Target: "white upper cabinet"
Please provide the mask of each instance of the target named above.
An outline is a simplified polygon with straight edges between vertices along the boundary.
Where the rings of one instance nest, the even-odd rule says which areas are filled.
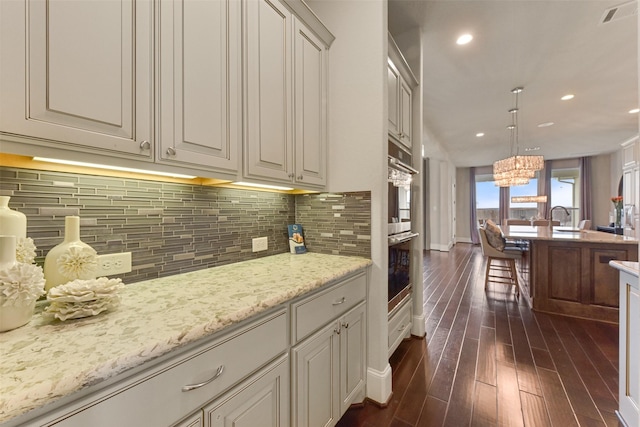
[[[389,54],[387,87],[388,91],[388,132],[391,140],[399,143],[410,151],[412,147],[413,100],[413,89],[417,86],[417,80],[411,71],[402,54],[399,50],[390,34],[387,39],[389,43],[388,50]]]
[[[327,79],[326,74],[327,50],[323,42],[308,29],[299,19],[294,20],[295,32],[294,42],[295,46],[295,173],[295,181],[306,184],[322,186],[326,185],[327,107]]]
[[[259,0],[248,0],[246,22],[246,56],[247,62],[246,77],[246,136],[244,154],[244,177],[300,187],[323,187],[326,182],[327,103],[327,65],[328,45],[300,20],[296,18],[285,4],[277,1]]]
[[[240,144],[242,135],[241,90],[241,2],[234,0],[208,1],[164,0],[159,3],[160,19],[159,29],[158,118],[158,160],[162,162],[192,166],[237,171]]]
[[[247,137],[245,151],[245,176],[250,177],[266,178],[282,182],[293,182],[293,163],[292,90],[292,38],[293,16],[286,7],[277,1],[259,0],[248,0],[247,5],[247,21],[246,26],[247,88],[246,109]]]
[[[151,1],[111,0],[84,1],[80,0],[56,1],[1,1],[0,54],[2,58],[0,68],[0,129],[3,134],[27,136],[27,143],[50,147],[52,140],[57,146],[96,153],[123,154],[140,159],[153,159],[152,143],[152,5]]]
[[[0,0],[0,75],[0,114],[1,152],[31,156],[36,155],[120,165],[231,180],[241,178],[302,188],[319,189],[326,184],[327,118],[327,57],[333,36],[302,0],[59,0]]]
[[[400,125],[399,120],[400,116],[399,99],[399,91],[401,78],[397,69],[393,63],[389,60],[387,69],[388,73],[387,90],[388,88],[388,128],[389,134],[398,137],[400,130]]]

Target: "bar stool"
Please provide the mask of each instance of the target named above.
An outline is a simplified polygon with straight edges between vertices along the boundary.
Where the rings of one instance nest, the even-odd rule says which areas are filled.
[[[501,283],[515,286],[516,290],[516,297],[519,297],[520,291],[515,261],[521,259],[522,255],[521,251],[517,250],[501,251],[490,245],[487,238],[486,231],[484,228],[478,228],[483,256],[487,257],[487,263],[485,275],[485,291],[489,282]],[[496,273],[504,273],[507,272],[507,276]]]

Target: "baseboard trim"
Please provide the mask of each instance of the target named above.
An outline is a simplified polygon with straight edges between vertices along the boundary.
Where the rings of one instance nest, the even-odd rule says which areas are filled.
[[[425,321],[425,317],[424,313],[420,315],[414,315],[412,321],[411,331],[411,335],[418,337],[424,337],[426,334]]]
[[[367,370],[366,397],[367,399],[380,405],[386,405],[390,400],[392,392],[392,372],[390,364],[386,364],[384,371],[379,371],[369,367]]]

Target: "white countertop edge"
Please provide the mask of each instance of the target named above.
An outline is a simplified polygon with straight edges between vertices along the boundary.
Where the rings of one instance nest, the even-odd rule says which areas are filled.
[[[621,271],[623,271],[636,277],[639,277],[639,262],[625,261],[621,261],[613,260],[609,262],[609,265]]]

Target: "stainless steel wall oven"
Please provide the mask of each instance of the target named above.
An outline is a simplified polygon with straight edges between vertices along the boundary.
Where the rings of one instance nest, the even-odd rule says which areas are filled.
[[[410,263],[411,259],[411,240],[419,234],[412,232],[411,221],[411,184],[413,175],[419,172],[411,166],[411,156],[389,142],[388,187],[388,305],[389,312],[411,293]]]

